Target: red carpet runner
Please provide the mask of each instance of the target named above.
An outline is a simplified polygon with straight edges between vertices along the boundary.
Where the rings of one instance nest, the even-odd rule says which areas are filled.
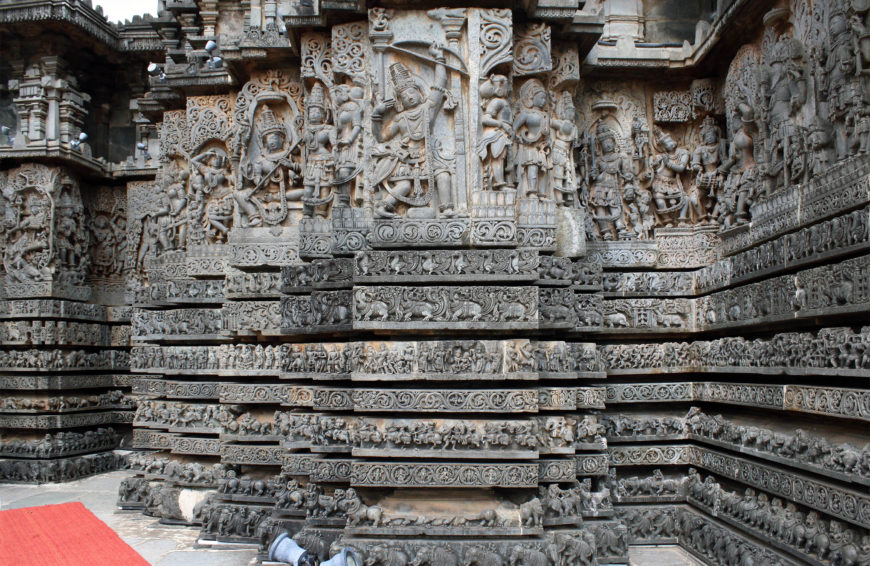
[[[79,502],[9,510],[0,512],[0,566],[148,566],[147,562],[104,523]]]

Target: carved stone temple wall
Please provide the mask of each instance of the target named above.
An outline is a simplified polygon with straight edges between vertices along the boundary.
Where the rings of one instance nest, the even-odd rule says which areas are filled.
[[[358,549],[369,566],[585,566],[627,563],[630,544],[679,544],[707,565],[870,565],[870,325],[870,3],[864,0],[536,1],[508,5],[277,0],[161,2],[159,14],[113,25],[82,0],[0,1],[0,254],[0,481],[53,482],[129,465],[117,504],[165,522],[199,527],[201,539],[266,547],[283,530],[322,560],[344,545]]]

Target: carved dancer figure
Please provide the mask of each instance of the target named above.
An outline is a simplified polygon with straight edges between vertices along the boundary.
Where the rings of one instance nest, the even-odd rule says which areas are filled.
[[[335,162],[332,151],[335,141],[335,131],[332,125],[328,123],[324,88],[318,81],[312,87],[306,100],[307,114],[307,122],[303,141],[304,145],[303,182],[304,187],[303,204],[303,216],[312,217],[316,209],[318,216],[326,216],[327,212],[326,207],[333,197],[331,186],[333,180]]]
[[[514,123],[514,132],[517,144],[516,161],[516,174],[517,182],[523,196],[530,197],[546,198],[548,187],[548,172],[551,167],[549,158],[550,148],[550,118],[546,108],[548,100],[547,92],[540,80],[533,78],[526,81],[520,89],[519,94],[521,109]]]
[[[395,207],[400,202],[412,207],[427,205],[432,200],[434,187],[439,199],[439,210],[442,217],[451,217],[455,215],[453,202],[451,173],[447,163],[439,150],[440,145],[433,135],[434,125],[443,108],[452,109],[452,103],[448,105],[447,78],[443,48],[435,43],[428,49],[435,62],[435,78],[428,97],[405,65],[397,62],[390,65],[389,70],[396,98],[377,105],[373,111],[371,119],[375,122],[373,131],[380,145],[373,153],[377,161],[374,168],[373,185],[382,187],[384,193],[374,210],[375,217],[396,218]],[[384,119],[388,111],[393,112],[390,121]]]
[[[351,185],[354,179],[363,170],[363,161],[360,150],[360,135],[362,131],[363,109],[362,99],[365,93],[361,87],[344,84],[334,86],[333,95],[335,107],[335,141],[334,145],[336,177],[334,183],[337,187],[337,204],[344,205],[349,204]],[[360,200],[360,195],[356,195],[356,199]]]
[[[212,149],[190,158],[190,188],[192,193],[198,193],[209,194],[224,185],[229,175],[227,157],[222,151]]]
[[[654,172],[652,188],[656,205],[656,211],[661,222],[668,227],[672,227],[677,219],[681,225],[686,225],[688,220],[687,196],[683,188],[680,176],[688,168],[690,157],[687,150],[679,147],[671,135],[656,129],[656,136],[659,144],[666,152],[658,155],[653,162]]]
[[[718,222],[724,230],[734,225],[744,224],[749,221],[749,205],[754,195],[754,190],[757,180],[757,170],[754,154],[755,112],[747,103],[741,102],[734,108],[733,117],[734,129],[728,151],[728,157],[719,169],[727,174],[712,213],[712,218]]]
[[[554,196],[559,195],[558,204],[569,207],[578,207],[576,170],[574,158],[574,149],[577,144],[578,130],[575,121],[575,109],[571,92],[563,91],[556,99],[555,117],[551,121],[552,134],[553,138],[551,156],[553,170],[552,177],[554,192]]]
[[[507,99],[508,89],[508,79],[505,75],[496,74],[488,78],[480,87],[482,110],[481,123],[483,127],[483,132],[478,147],[478,153],[483,164],[485,175],[484,187],[497,190],[506,186],[505,171],[505,163],[513,132],[512,115],[510,105]]]

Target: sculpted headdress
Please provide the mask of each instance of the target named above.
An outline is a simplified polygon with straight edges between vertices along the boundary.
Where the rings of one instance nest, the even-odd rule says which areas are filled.
[[[533,78],[526,81],[520,88],[519,95],[520,100],[524,107],[529,108],[533,108],[534,98],[539,91],[547,94],[543,84],[539,79]]]
[[[325,98],[325,92],[323,86],[317,81],[312,87],[308,95],[305,100],[307,107],[316,107],[326,111]]]
[[[703,121],[699,131],[700,139],[703,141],[705,138],[707,133],[713,132],[716,134],[717,138],[721,137],[721,130],[712,116],[707,116]]]
[[[612,141],[615,147],[619,148],[619,140],[617,135],[615,131],[610,127],[600,122],[596,130],[596,138],[600,146],[604,141],[608,139]]]
[[[404,110],[401,100],[400,94],[404,91],[411,88],[416,89],[423,95],[423,90],[404,64],[398,62],[390,65],[389,69],[391,81],[392,81],[396,98],[396,108],[400,111]]]
[[[264,138],[271,134],[276,133],[283,135],[285,134],[284,128],[270,107],[266,105],[260,117],[261,122],[260,125],[260,135]]]

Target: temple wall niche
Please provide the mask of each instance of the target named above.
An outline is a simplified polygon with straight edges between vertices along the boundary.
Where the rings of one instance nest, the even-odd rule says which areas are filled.
[[[16,117],[0,137],[0,182],[3,210],[0,334],[8,347],[0,357],[0,477],[14,481],[57,481],[125,464],[132,469],[117,503],[167,522],[199,527],[202,539],[259,545],[264,557],[274,536],[285,531],[321,560],[347,546],[372,565],[584,565],[628,563],[631,544],[679,544],[707,564],[864,564],[870,532],[867,449],[870,281],[870,166],[867,1],[675,2],[631,1],[493,7],[265,1],[238,5],[171,3],[157,18],[86,29],[108,54],[107,69],[131,59],[114,92],[53,45],[10,65],[9,98]],[[21,42],[16,24],[0,18],[0,38]],[[112,450],[132,420],[128,454]]]

